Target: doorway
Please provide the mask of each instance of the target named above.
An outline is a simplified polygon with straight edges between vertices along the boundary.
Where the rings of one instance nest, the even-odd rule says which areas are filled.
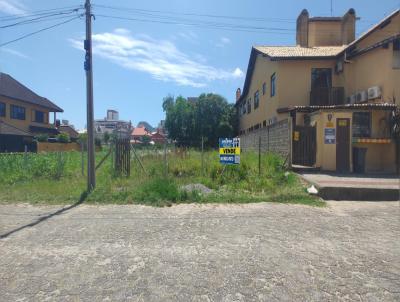
[[[336,121],[336,171],[340,173],[349,173],[350,171],[350,118],[338,118]]]

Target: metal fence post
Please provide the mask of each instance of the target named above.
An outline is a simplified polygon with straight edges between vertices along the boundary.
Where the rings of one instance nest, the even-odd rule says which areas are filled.
[[[201,142],[201,171],[203,177],[204,175],[204,138],[202,135]]]
[[[81,173],[83,177],[84,175],[84,144],[82,140],[80,144],[81,146]]]
[[[261,136],[259,136],[258,152],[258,171],[260,177],[261,174]]]
[[[167,174],[167,140],[165,140],[164,145],[164,175],[166,178]]]

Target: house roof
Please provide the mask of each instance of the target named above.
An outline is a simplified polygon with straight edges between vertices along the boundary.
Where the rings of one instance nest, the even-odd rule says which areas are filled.
[[[284,113],[293,111],[302,112],[311,112],[319,110],[336,110],[340,109],[359,110],[377,109],[378,110],[393,110],[397,108],[397,105],[392,103],[356,103],[354,104],[329,105],[323,106],[295,106],[280,108],[276,109],[278,113]]]
[[[23,130],[13,126],[0,120],[0,135],[12,135],[23,136],[27,136],[31,137],[32,135],[32,134]]]
[[[290,59],[325,58],[329,58],[334,57],[346,48],[346,46],[334,46],[312,47],[288,46],[255,46],[254,48],[260,53],[265,55],[269,57],[274,60],[278,59]]]
[[[150,135],[150,134],[145,127],[138,127],[134,128],[131,134],[133,136],[139,136]]]
[[[384,25],[385,24],[390,21],[390,19],[400,13],[400,9],[397,9],[386,17],[373,26],[365,32],[359,36],[359,37],[349,44],[348,43],[347,47],[350,47],[354,45],[364,39],[377,30],[382,28]]]
[[[28,103],[44,107],[51,110],[53,112],[63,112],[63,109],[62,109],[46,98],[40,96],[19,82],[9,75],[5,73],[0,72],[0,95]]]
[[[395,16],[400,13],[400,8],[386,17],[350,44],[341,46],[306,47],[294,46],[256,46],[252,47],[242,93],[241,97],[236,102],[235,106],[243,101],[244,97],[247,96],[250,83],[256,60],[258,54],[269,57],[272,61],[287,60],[333,59],[344,53],[349,48],[377,30],[381,28]],[[314,21],[321,21],[317,17],[313,17]]]

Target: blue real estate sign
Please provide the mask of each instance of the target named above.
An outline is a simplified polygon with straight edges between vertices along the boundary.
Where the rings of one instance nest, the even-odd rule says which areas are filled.
[[[240,138],[220,138],[219,141],[219,149],[220,163],[223,164],[240,164]]]

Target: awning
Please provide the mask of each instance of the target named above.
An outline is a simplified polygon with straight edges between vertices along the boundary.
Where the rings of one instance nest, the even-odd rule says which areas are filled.
[[[32,134],[28,132],[13,126],[4,122],[5,121],[0,121],[0,135],[10,135],[19,136],[32,137]]]
[[[396,109],[398,105],[391,103],[360,103],[356,104],[344,104],[340,105],[314,106],[293,106],[281,108],[277,108],[277,113],[297,112],[301,112],[308,113],[320,110],[367,110],[371,109],[380,110],[387,110],[391,111]]]

